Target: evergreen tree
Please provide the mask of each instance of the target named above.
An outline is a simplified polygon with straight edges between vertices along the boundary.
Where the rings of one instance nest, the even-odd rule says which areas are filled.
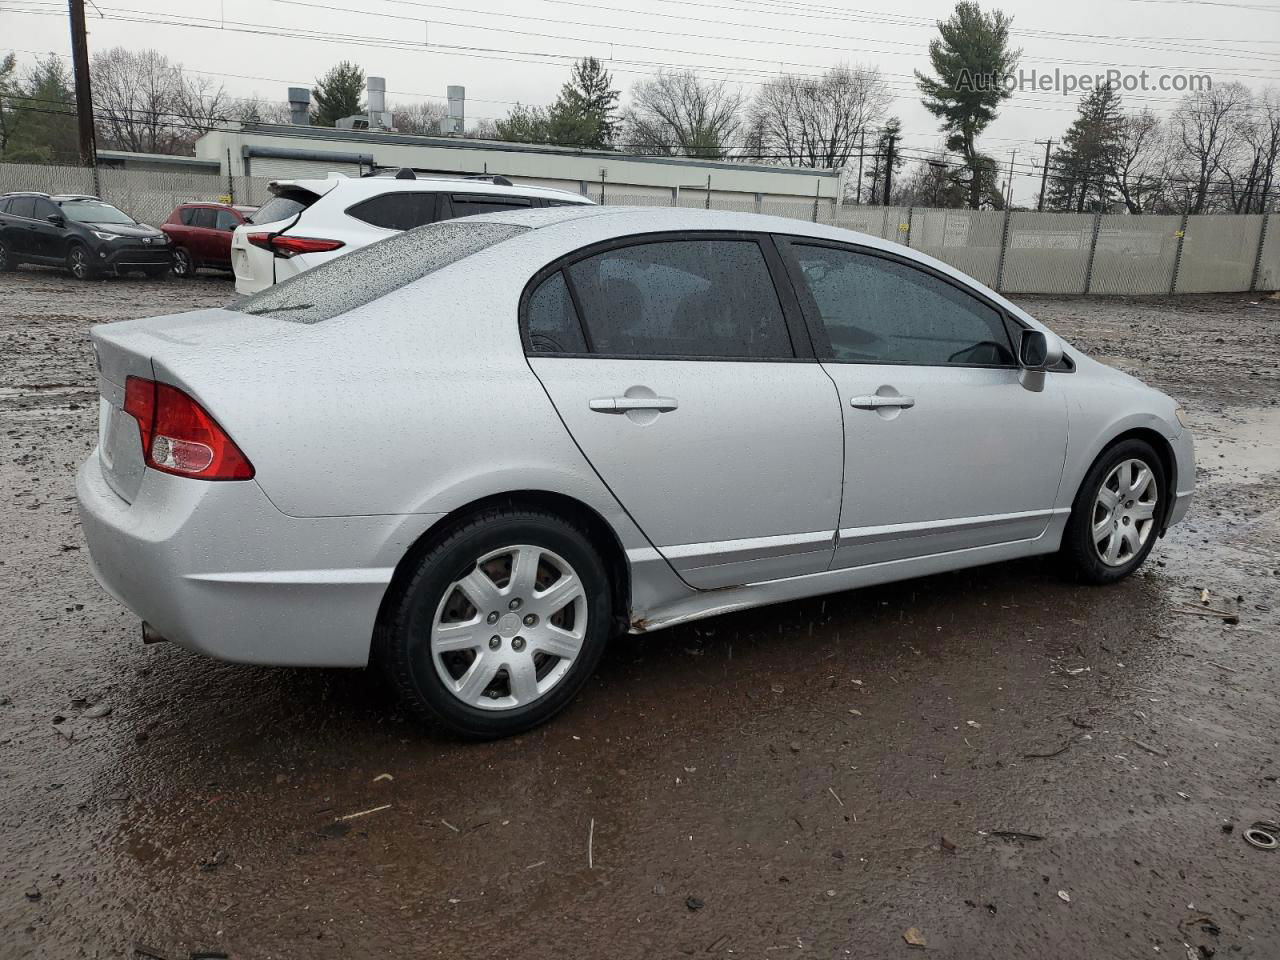
[[[865,175],[868,193],[867,203],[874,205],[884,203],[885,174],[888,168],[889,141],[892,136],[895,143],[891,183],[902,185],[899,179],[899,173],[905,162],[902,152],[901,120],[895,116],[886,121],[875,143],[875,151],[871,159],[871,164]]]
[[[977,2],[962,1],[957,4],[950,19],[938,23],[939,37],[930,42],[929,53],[934,77],[915,72],[924,107],[942,121],[940,128],[946,135],[946,149],[962,154],[968,175],[965,179],[971,208],[976,209],[986,200],[990,203],[999,193],[993,177],[994,164],[977,149],[976,139],[996,116],[998,104],[1012,94],[1003,81],[1015,69],[1021,51],[1009,48],[1008,39],[1012,18],[998,10],[990,14],[983,13]]]
[[[57,56],[50,54],[39,59],[21,81],[12,81],[12,69],[0,72],[4,132],[3,159],[8,162],[40,163],[57,162],[73,162],[79,157],[75,99],[68,69]]]
[[[1077,117],[1063,138],[1062,143],[1053,153],[1048,203],[1052,209],[1080,212],[1108,209],[1116,199],[1111,173],[1116,164],[1124,121],[1119,94],[1114,86],[1105,85],[1087,94],[1080,101]]]
[[[366,108],[362,98],[365,87],[365,76],[363,70],[355,64],[344,60],[333,67],[316,81],[316,85],[312,90],[313,107],[310,117],[312,125],[334,127],[339,118],[364,113]]]
[[[597,58],[587,57],[576,62],[569,79],[562,87],[556,102],[548,108],[532,107],[517,104],[505,119],[496,122],[500,139],[530,143],[549,143],[595,149],[608,149],[612,144],[618,125],[616,114],[619,92],[612,87],[612,78]]]

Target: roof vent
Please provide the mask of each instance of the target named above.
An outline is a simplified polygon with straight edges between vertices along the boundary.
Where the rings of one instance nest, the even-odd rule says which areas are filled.
[[[396,173],[394,178],[398,180],[415,180],[417,179],[415,171],[408,167],[401,167]]]

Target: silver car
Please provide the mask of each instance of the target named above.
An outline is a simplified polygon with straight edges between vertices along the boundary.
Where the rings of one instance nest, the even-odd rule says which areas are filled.
[[[95,573],[106,589],[145,620],[144,633],[225,660],[299,666],[380,666],[406,701],[460,735],[508,735],[549,719],[580,691],[609,639],[755,606],[1038,554],[1060,553],[1079,581],[1105,585],[1133,573],[1165,530],[1188,512],[1195,474],[1192,438],[1173,399],[1074,350],[1009,301],[942,263],[890,242],[817,224],[728,212],[588,207],[497,213],[426,226],[374,244],[228,307],[94,327],[101,409],[100,444],[78,474],[80,513]]]

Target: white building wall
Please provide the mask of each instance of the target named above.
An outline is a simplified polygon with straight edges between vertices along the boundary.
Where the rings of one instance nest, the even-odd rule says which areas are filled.
[[[597,196],[603,169],[606,194],[616,191],[658,199],[679,187],[682,195],[698,189],[705,199],[707,176],[711,176],[712,195],[762,195],[789,200],[837,197],[840,180],[835,171],[776,167],[676,158],[644,158],[604,152],[591,152],[495,142],[338,131],[323,128],[252,124],[237,131],[215,130],[196,142],[196,157],[225,163],[229,153],[234,175],[275,176],[268,161],[289,160],[293,176],[322,176],[335,166],[319,158],[248,157],[254,150],[299,151],[369,156],[381,167],[407,166],[420,170],[453,174],[500,174],[518,182],[551,186],[580,193],[585,185]]]

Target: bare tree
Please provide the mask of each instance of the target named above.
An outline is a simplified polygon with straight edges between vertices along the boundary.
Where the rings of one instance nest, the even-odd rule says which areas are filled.
[[[1164,165],[1168,156],[1165,132],[1156,116],[1147,108],[1135,114],[1124,114],[1120,119],[1112,145],[1105,158],[1108,168],[1106,172],[1130,213],[1139,214],[1150,211],[1163,186]]]
[[[764,159],[778,160],[792,166],[838,168],[844,166],[857,149],[862,134],[875,126],[886,116],[892,97],[878,68],[842,65],[831,69],[820,77],[782,75],[762,87],[751,105],[748,129],[750,133],[748,148]]]
[[[104,145],[137,152],[186,153],[200,135],[224,122],[234,103],[221,84],[198,75],[187,75],[181,66],[153,49],[131,50],[115,47],[94,55],[92,62],[94,103],[100,142]]]
[[[391,108],[393,126],[400,132],[419,135],[439,135],[441,122],[448,116],[448,109],[444,104],[428,101],[421,101],[416,103],[397,105]]]
[[[1260,97],[1252,98],[1247,110],[1237,118],[1234,130],[1239,142],[1230,159],[1221,169],[1232,211],[1239,213],[1265,212],[1268,198],[1274,179],[1280,147],[1280,97],[1275,88],[1269,88]]]
[[[1239,121],[1248,108],[1251,97],[1249,90],[1240,83],[1228,83],[1188,95],[1177,107],[1172,115],[1173,145],[1182,152],[1183,162],[1180,174],[1188,190],[1187,209],[1192,214],[1202,214],[1215,198],[1210,191],[1213,178],[1229,166],[1241,144]]]
[[[723,84],[700,79],[692,70],[660,71],[651,78],[637,82],[632,89],[630,106],[623,112],[623,139],[628,150],[673,156],[677,155],[723,159],[733,148],[735,140],[743,126],[742,114],[745,98],[742,93]]]

